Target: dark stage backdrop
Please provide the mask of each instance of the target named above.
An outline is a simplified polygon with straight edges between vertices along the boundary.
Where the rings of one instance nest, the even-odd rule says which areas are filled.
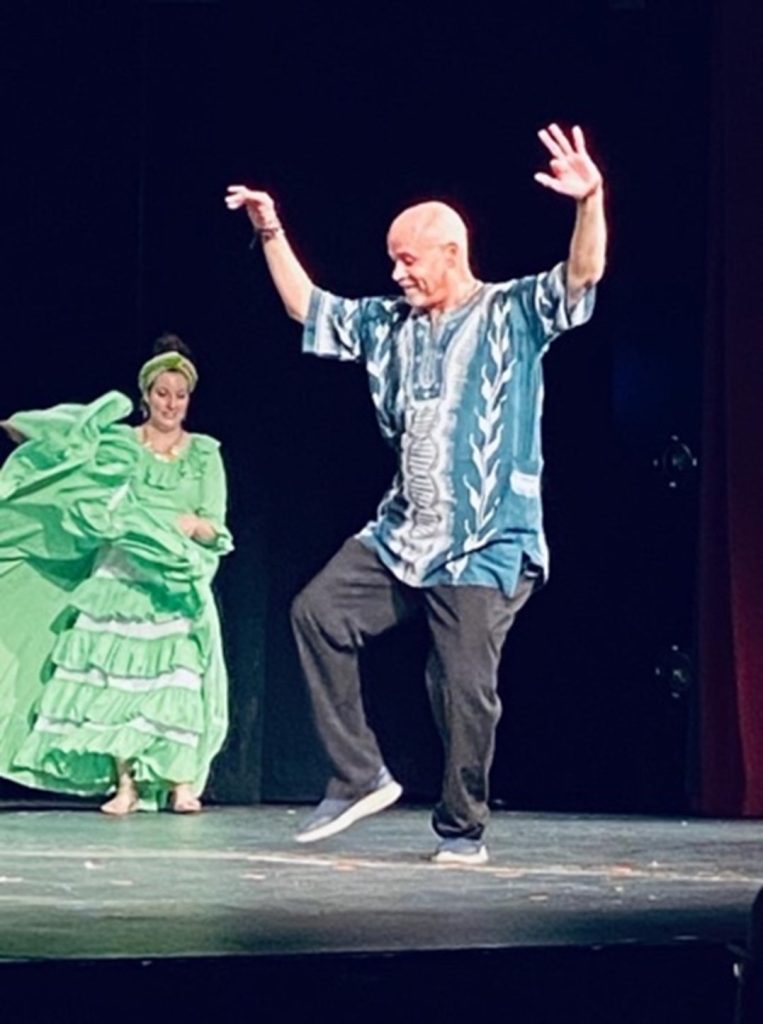
[[[763,346],[763,318],[760,301],[760,269],[763,258],[763,214],[756,196],[760,162],[760,139],[749,127],[761,122],[763,99],[760,70],[763,59],[763,10],[750,0],[740,0],[718,7],[714,31],[712,106],[713,154],[711,184],[712,212],[708,267],[709,304],[706,337],[706,405],[704,449],[701,612],[702,764],[700,803],[703,810],[720,815],[763,816],[763,555],[761,512],[763,508]]]
[[[298,329],[281,312],[243,217],[225,212],[225,185],[239,180],[273,190],[295,245],[318,283],[350,295],[385,292],[391,288],[384,242],[387,223],[403,206],[429,196],[453,201],[471,221],[479,275],[496,280],[543,269],[565,256],[574,210],[531,180],[544,158],[535,131],[551,119],[583,124],[607,175],[612,238],[610,267],[593,324],[562,339],[547,357],[545,501],[552,554],[552,580],[523,613],[508,644],[501,678],[504,709],[492,787],[497,804],[515,808],[670,811],[686,808],[693,693],[697,489],[689,455],[698,447],[707,204],[709,39],[707,3],[604,0],[509,4],[499,14],[437,5],[363,5],[347,18],[331,5],[241,5],[221,1],[1,5],[3,120],[0,412],[90,398],[110,387],[134,393],[134,375],[157,332],[174,329],[196,350],[202,377],[191,424],[222,439],[230,480],[230,519],[238,544],[217,580],[231,674],[232,730],[212,779],[212,796],[223,801],[314,799],[321,791],[325,767],[314,736],[288,627],[289,601],[348,534],[364,524],[389,480],[392,460],[378,437],[361,370],[300,357]],[[366,653],[368,706],[391,766],[412,798],[431,799],[437,789],[440,755],[422,687],[425,636],[414,626],[382,640]]]

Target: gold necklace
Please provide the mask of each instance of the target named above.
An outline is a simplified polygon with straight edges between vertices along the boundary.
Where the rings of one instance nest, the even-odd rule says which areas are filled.
[[[140,436],[143,447],[150,451],[159,458],[170,461],[176,458],[181,454],[184,444],[186,435],[182,430],[175,441],[166,448],[158,448],[151,441],[146,430],[145,424],[140,429]]]

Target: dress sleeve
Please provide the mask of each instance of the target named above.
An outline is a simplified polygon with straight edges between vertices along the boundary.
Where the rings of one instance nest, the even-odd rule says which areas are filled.
[[[200,486],[199,505],[195,511],[198,516],[211,522],[217,531],[217,535],[214,540],[203,545],[220,555],[228,553],[233,547],[232,537],[225,524],[227,509],[227,484],[225,470],[218,443],[211,438],[197,436],[197,444],[200,448],[203,458]]]
[[[566,285],[566,263],[559,263],[552,270],[517,280],[509,287],[510,308],[514,317],[520,316],[523,329],[519,334],[532,355],[542,355],[553,340],[565,331],[582,325],[590,319],[595,305],[595,285],[587,288],[573,306],[568,305]]]
[[[76,404],[62,404],[43,410],[17,412],[8,419],[8,423],[26,439],[64,446],[72,441],[93,440],[108,426],[132,412],[132,404],[126,396],[116,391],[110,391],[88,405]]]
[[[0,501],[24,491],[28,495],[58,480],[62,481],[77,468],[89,467],[88,476],[97,475],[96,486],[122,483],[125,475],[134,462],[134,456],[126,439],[129,435],[129,428],[117,422],[132,410],[132,402],[120,392],[111,391],[88,404],[63,404],[44,410],[18,412],[7,421],[24,439],[8,457],[0,470]],[[65,488],[70,499],[72,490]]]

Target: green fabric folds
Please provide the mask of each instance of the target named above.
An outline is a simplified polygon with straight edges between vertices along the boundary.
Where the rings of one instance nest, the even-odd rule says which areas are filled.
[[[88,405],[61,405],[49,410],[16,414],[9,422],[25,438],[0,471],[0,775],[29,786],[80,795],[106,794],[115,788],[115,759],[131,761],[144,807],[161,806],[173,784],[189,781],[199,793],[227,731],[227,683],[217,611],[210,586],[221,556],[233,548],[225,523],[225,475],[216,440],[194,433],[178,458],[168,462],[142,447],[134,429],[120,422],[133,408],[126,396],[112,391]],[[178,516],[189,511],[213,522],[218,532],[214,543],[202,544],[186,538],[176,526]]]

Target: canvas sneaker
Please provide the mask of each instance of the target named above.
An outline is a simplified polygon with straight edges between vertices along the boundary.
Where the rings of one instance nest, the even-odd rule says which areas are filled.
[[[380,771],[374,783],[374,788],[361,796],[351,799],[340,799],[326,798],[315,808],[302,825],[295,838],[298,843],[308,843],[325,839],[346,829],[357,821],[374,814],[388,807],[398,800],[402,793],[402,788],[384,766]]]
[[[439,864],[453,864],[476,865],[486,864],[489,859],[487,848],[481,840],[474,840],[461,837],[441,839],[431,857],[432,862]]]

